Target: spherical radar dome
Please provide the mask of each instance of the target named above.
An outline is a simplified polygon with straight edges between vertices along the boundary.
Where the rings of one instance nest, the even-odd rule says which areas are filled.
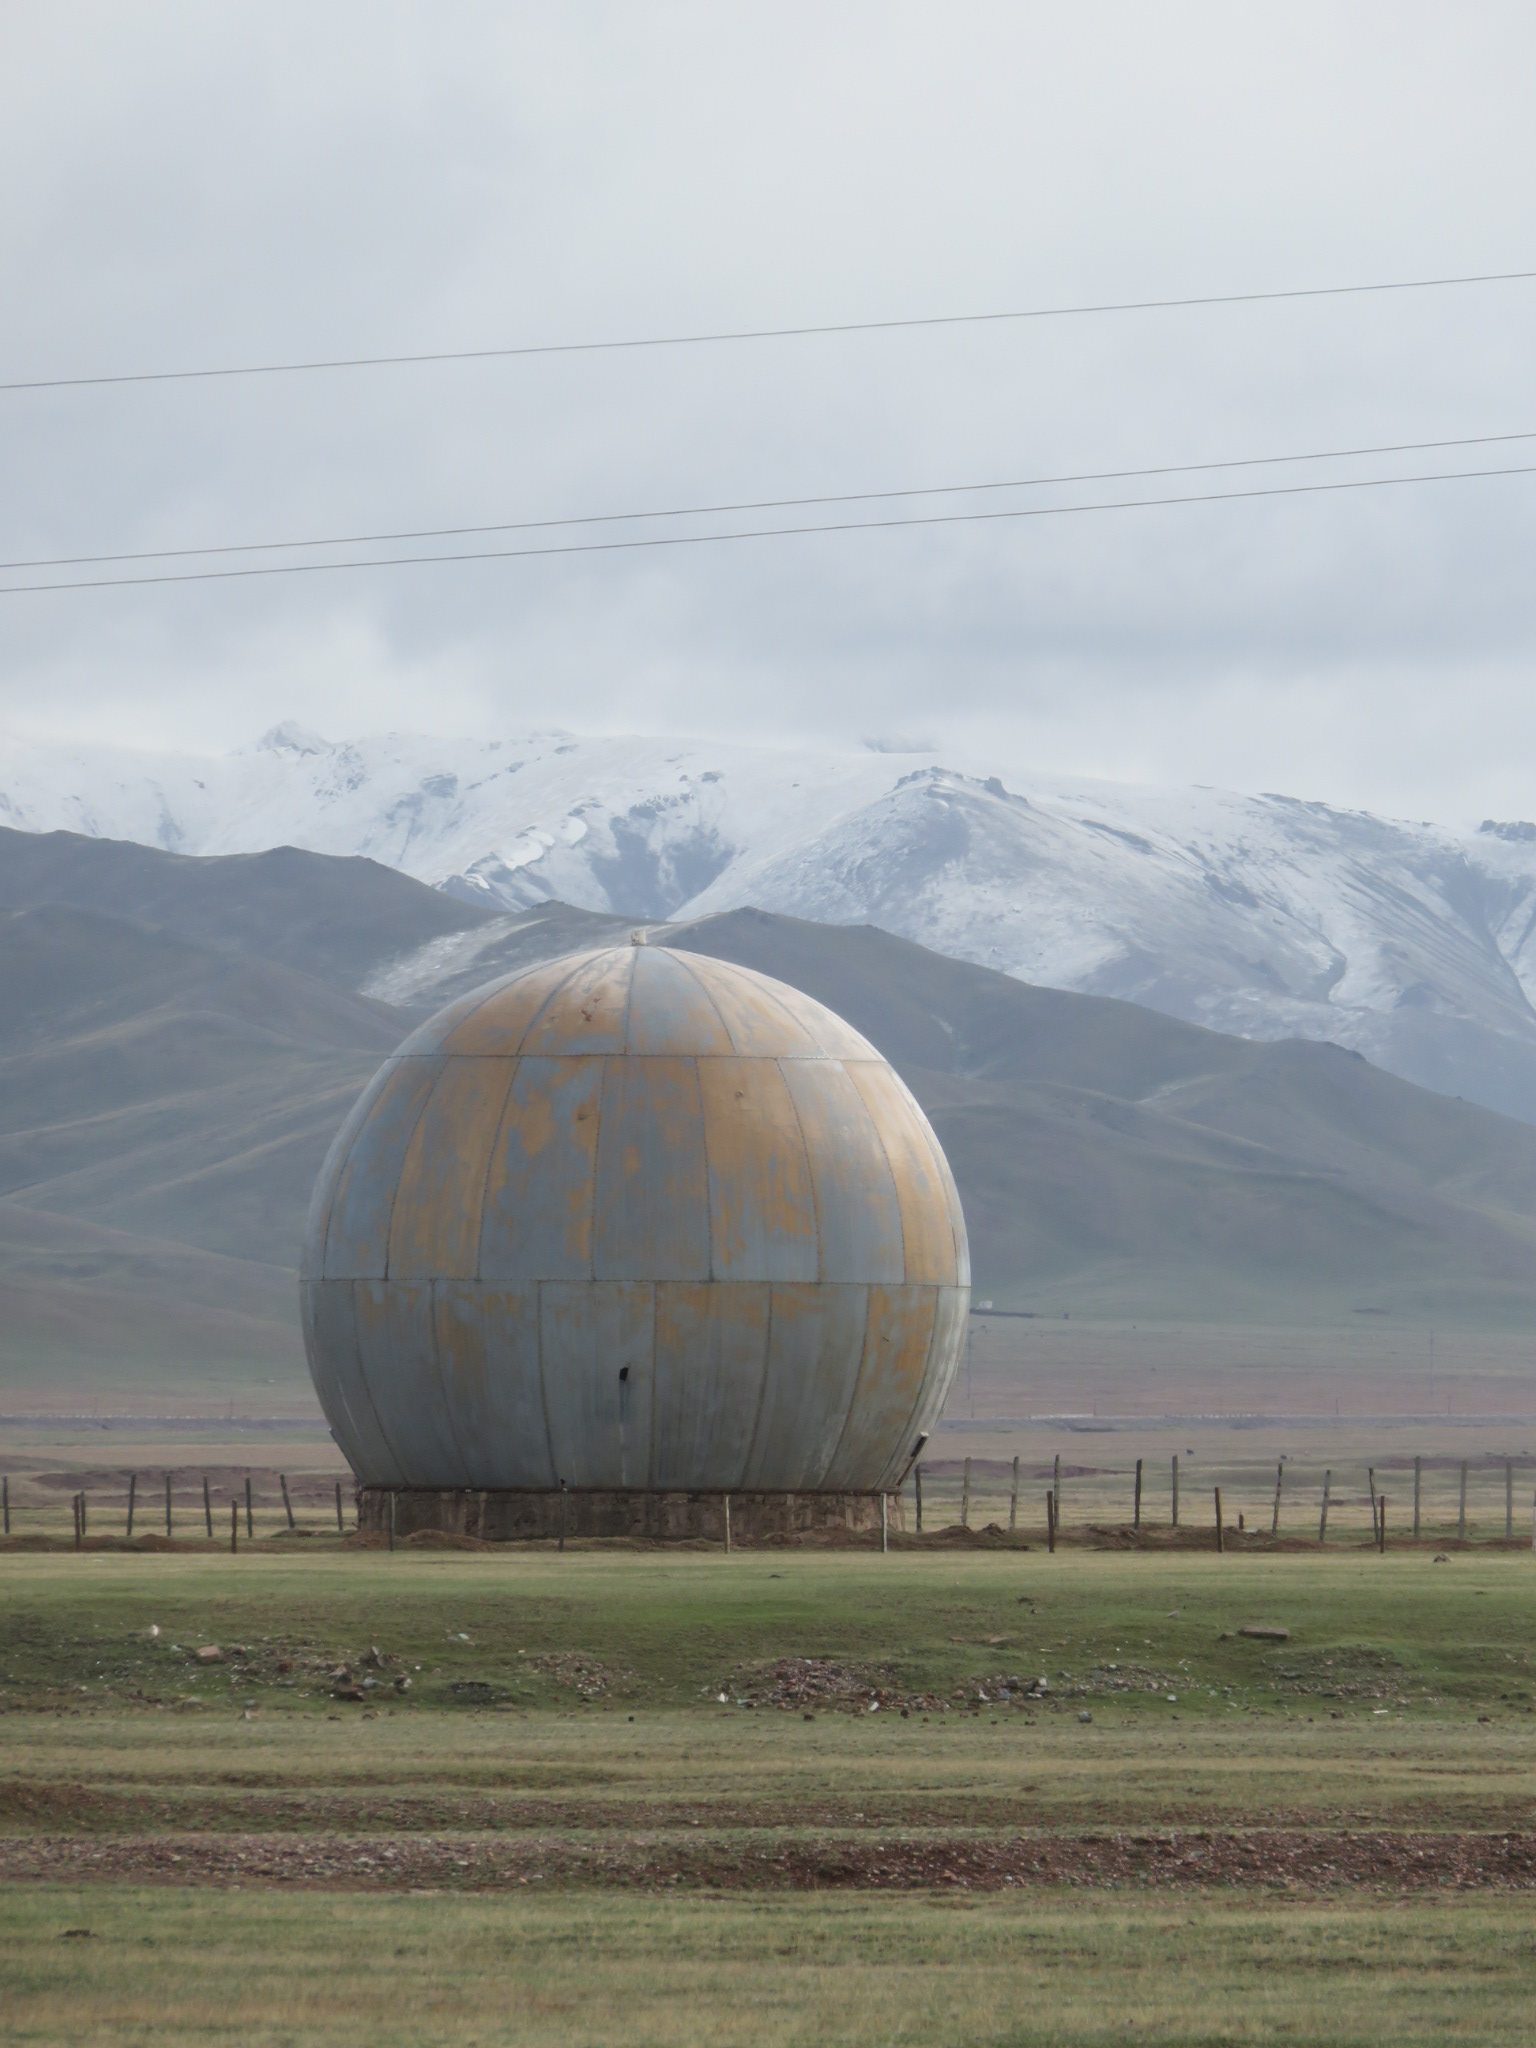
[[[873,1491],[896,1486],[943,1402],[962,1343],[970,1280],[965,1228],[954,1182],[933,1131],[909,1091],[869,1043],[823,1005],[760,973],[688,952],[628,944],[534,966],[457,1001],[408,1039],[368,1086],[332,1147],[316,1188],[305,1244],[305,1333],[313,1377],[336,1439],[364,1485],[384,1488]]]

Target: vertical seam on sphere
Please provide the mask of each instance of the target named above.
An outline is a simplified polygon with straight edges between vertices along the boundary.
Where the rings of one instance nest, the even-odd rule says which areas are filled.
[[[944,1290],[938,1283],[922,1289],[932,1295],[932,1317],[929,1340],[916,1394],[909,1410],[897,1450],[881,1469],[880,1488],[885,1491],[885,1481],[893,1468],[899,1469],[928,1391],[936,1347],[940,1341]]]
[[[620,1053],[627,1056],[630,1052],[630,1035],[638,968],[638,954],[640,949],[632,945],[625,949],[608,949],[617,952],[627,952],[629,964],[628,982],[625,994],[623,1023],[620,1036]]]
[[[651,1307],[650,1382],[645,1475],[645,1485],[647,1489],[654,1487],[656,1434],[659,1378],[657,1366],[658,1354],[657,1328],[658,1320],[658,1282],[649,1282]]]
[[[439,1086],[449,1071],[448,1056],[441,1056],[443,1061],[422,1099],[401,1152],[401,1164],[390,1193],[389,1210],[385,1225],[384,1238],[383,1281],[391,1280],[391,1252],[393,1225],[403,1173],[418,1131]]]
[[[546,1377],[545,1347],[543,1341],[543,1293],[546,1282],[539,1280],[534,1283],[534,1308],[535,1338],[541,1411],[544,1422],[547,1465],[557,1488],[561,1476],[557,1467],[551,1422]]]
[[[584,967],[606,949],[599,948],[570,957],[569,969],[548,992],[537,1009],[527,1021],[515,1047],[508,1047],[509,1052],[522,1053],[530,1036],[547,1015],[551,1007]],[[529,973],[536,971],[530,967]]]
[[[802,1059],[827,1059],[829,1055],[804,1022],[796,1016],[792,1009],[780,999],[772,986],[770,977],[757,976],[759,985],[755,991],[764,1002],[770,1004],[789,1027],[792,1034],[799,1034],[807,1040],[811,1050],[807,1053],[786,1052],[782,1057]],[[750,974],[754,970],[744,970]]]
[[[498,978],[486,986],[480,1000],[455,1021],[448,1036],[470,1022],[489,1003],[515,984],[537,973],[547,962],[534,962],[505,976]],[[432,1051],[441,1052],[446,1049],[441,1041]]]
[[[434,1277],[428,1280],[428,1328],[431,1352],[430,1365],[442,1404],[449,1440],[454,1449],[461,1475],[467,1471],[469,1462],[457,1427],[455,1403],[444,1373],[438,1334],[439,1279]],[[456,1283],[475,1285],[473,1281]]]
[[[479,1281],[482,1277],[483,1241],[490,1184],[500,1154],[502,1137],[510,1109],[511,1098],[521,1063],[520,1056],[515,1054],[505,1060],[508,1072],[506,1086],[496,1120],[496,1126],[488,1151],[480,1192],[473,1264],[472,1279]]]
[[[772,1063],[774,1070],[779,1076],[799,1137],[801,1154],[804,1162],[815,1228],[816,1260],[816,1281],[825,1283],[825,1244],[816,1175],[810,1152],[809,1142],[793,1090],[784,1071],[783,1060],[777,1057]]]
[[[822,1470],[822,1479],[835,1469],[854,1419],[858,1404],[859,1391],[863,1378],[864,1366],[869,1353],[871,1327],[874,1315],[874,1295],[876,1286],[883,1283],[864,1283],[865,1310],[859,1361],[850,1395],[848,1409],[832,1450]]]
[[[772,1282],[765,1282],[767,1301],[765,1320],[762,1364],[751,1432],[748,1439],[737,1486],[745,1486],[753,1469],[753,1459],[766,1401],[769,1373],[771,1369],[774,1287]]]
[[[901,1279],[903,1284],[908,1284],[908,1252],[901,1198],[901,1187],[880,1120],[875,1116],[854,1084],[849,1082],[861,1109],[876,1138],[881,1156],[885,1162],[890,1182],[901,1249]],[[846,1076],[846,1065],[839,1060],[839,1066]]]
[[[595,1282],[598,1259],[598,1195],[603,1157],[602,1150],[603,1112],[611,1055],[596,1055],[600,1063],[594,1098],[594,1115],[596,1126],[593,1139],[588,1187],[588,1249],[586,1279]]]
[[[691,1069],[698,1102],[700,1146],[703,1159],[706,1233],[706,1279],[712,1283],[718,1279],[715,1263],[715,1210],[709,1146],[708,1122],[704,1100],[698,1059],[696,1055],[686,1062]]]
[[[350,1289],[352,1312],[350,1325],[353,1333],[358,1383],[373,1415],[375,1427],[390,1459],[399,1474],[402,1486],[408,1484],[407,1468],[383,1422],[381,1413],[373,1393],[364,1359],[356,1307],[357,1289],[365,1285],[385,1285],[382,1281],[375,1282],[353,1279],[342,1283]]]
[[[677,960],[684,973],[701,995],[705,1003],[715,1016],[732,1054],[736,1056],[743,1056],[724,1014],[709,988],[703,976],[694,971],[692,963],[695,957],[680,949],[668,949]]]

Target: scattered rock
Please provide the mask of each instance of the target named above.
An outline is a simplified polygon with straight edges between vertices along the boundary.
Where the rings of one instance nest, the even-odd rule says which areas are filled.
[[[1090,1724],[1093,1720],[1093,1716],[1091,1712],[1087,1710],[1083,1710],[1078,1713],[1077,1718],[1078,1722],[1082,1724]]]
[[[225,1653],[219,1645],[207,1644],[196,1648],[193,1652],[194,1661],[202,1665],[218,1664],[225,1661]]]
[[[1283,1626],[1267,1624],[1245,1624],[1238,1628],[1237,1633],[1240,1637],[1261,1642],[1281,1643],[1288,1642],[1290,1638],[1290,1630]]]

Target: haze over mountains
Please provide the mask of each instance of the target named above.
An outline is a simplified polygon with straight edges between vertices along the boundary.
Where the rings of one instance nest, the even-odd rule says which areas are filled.
[[[287,724],[247,749],[215,759],[9,740],[0,769],[0,821],[33,832],[62,829],[205,856],[287,846],[376,859],[463,903],[513,914],[549,899],[625,919],[695,919],[748,905],[827,923],[868,922],[937,950],[1045,986],[1126,998],[1173,1017],[1256,1038],[1331,1039],[1420,1084],[1536,1122],[1536,825],[1490,822],[1473,831],[1391,821],[1280,796],[1249,797],[1211,789],[1159,790],[947,768],[928,751],[779,751],[704,740],[579,737],[551,730],[480,742],[392,736],[333,743]],[[500,942],[483,927],[464,926],[464,957]],[[426,992],[433,972],[430,954],[396,987]]]
[[[305,1397],[291,1270],[311,1181],[354,1092],[424,1009],[514,963],[608,940],[633,924],[601,911],[543,905],[514,915],[450,897],[376,863],[289,851],[203,859],[71,835],[0,832],[0,1364],[12,1392],[146,1390],[166,1399],[275,1387],[289,1403]],[[1362,1311],[1447,1327],[1514,1328],[1536,1313],[1536,1129],[1401,1082],[1336,1046],[1237,1040],[1114,1000],[1037,988],[866,927],[838,928],[756,911],[727,911],[651,934],[781,975],[837,1007],[889,1054],[930,1112],[954,1164],[972,1231],[978,1295],[1036,1314],[1337,1324]]]

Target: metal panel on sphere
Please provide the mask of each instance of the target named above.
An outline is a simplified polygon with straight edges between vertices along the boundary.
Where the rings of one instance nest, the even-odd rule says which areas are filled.
[[[650,1282],[618,1281],[602,1284],[546,1281],[540,1289],[540,1338],[544,1399],[552,1460],[557,1477],[573,1487],[610,1488],[649,1483],[654,1372],[655,1291]]]
[[[716,1283],[706,1284],[660,1284],[656,1290],[656,1377],[651,1484],[659,1488],[735,1489],[743,1484],[766,1373],[770,1289],[762,1283]]]
[[[463,1453],[462,1485],[491,1489],[549,1488],[557,1484],[543,1402],[540,1368],[539,1290],[536,1284],[519,1288],[445,1279],[433,1288],[433,1332],[438,1372],[457,1419],[456,1434]]]
[[[493,1147],[485,1191],[477,1268],[483,1280],[529,1280],[590,1277],[593,1270],[593,1219],[600,1102],[605,1062],[603,1056],[523,1056],[512,1063],[515,1071]]]

